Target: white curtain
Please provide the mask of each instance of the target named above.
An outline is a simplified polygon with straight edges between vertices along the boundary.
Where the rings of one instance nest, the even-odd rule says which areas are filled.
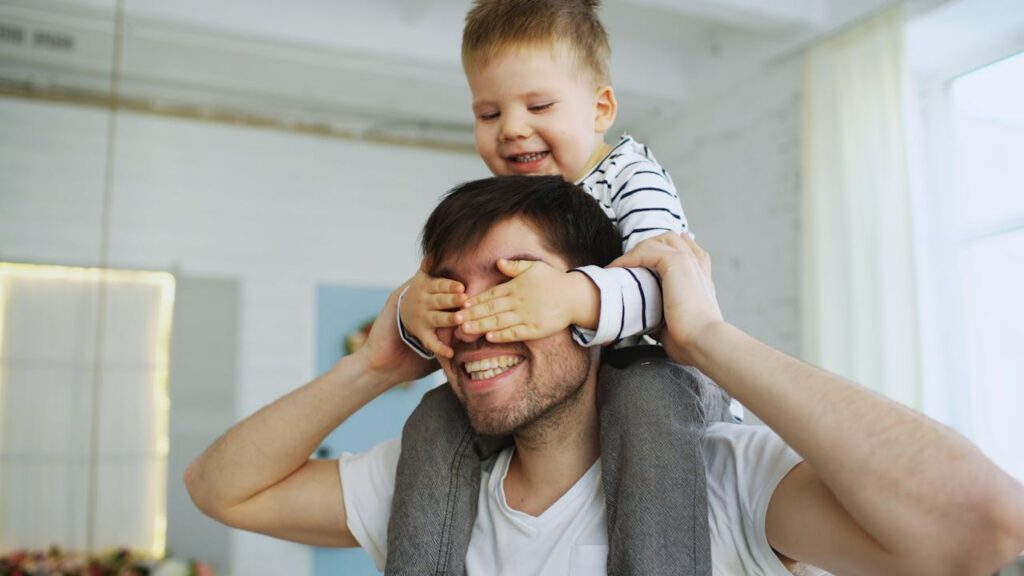
[[[66,549],[102,551],[121,546],[162,555],[165,538],[167,431],[167,362],[174,283],[169,274],[129,272],[0,263],[0,553],[18,548],[46,548],[56,544]]]
[[[804,61],[802,150],[803,190],[803,329],[805,358],[908,405],[919,408],[921,399],[917,310],[909,191],[905,152],[903,14],[897,8],[807,50]]]

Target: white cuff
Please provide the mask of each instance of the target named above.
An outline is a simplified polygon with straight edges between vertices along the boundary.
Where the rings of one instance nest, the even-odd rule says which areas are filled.
[[[407,285],[400,294],[396,314],[396,318],[399,335],[403,342],[424,359],[431,360],[436,357],[423,345],[421,341],[412,334],[408,332],[402,321],[400,313],[402,300],[409,288]]]
[[[571,332],[577,343],[586,347],[606,345],[615,342],[621,330],[623,318],[623,305],[621,289],[612,272],[598,266],[589,265],[573,269],[584,274],[594,282],[600,292],[600,309],[597,330],[589,330],[573,326]]]

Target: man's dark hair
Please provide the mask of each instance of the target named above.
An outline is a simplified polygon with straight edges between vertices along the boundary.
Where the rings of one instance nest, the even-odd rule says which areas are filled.
[[[595,199],[578,187],[559,176],[502,176],[482,179],[462,184],[448,192],[429,217],[422,234],[422,253],[436,263],[439,257],[464,251],[481,240],[494,225],[509,218],[522,217],[536,229],[546,249],[564,258],[571,268],[589,265],[605,266],[622,254],[621,239],[616,229]]]

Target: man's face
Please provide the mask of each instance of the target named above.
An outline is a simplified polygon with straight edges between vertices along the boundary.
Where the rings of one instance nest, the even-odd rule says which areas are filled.
[[[466,407],[473,428],[480,433],[490,435],[506,435],[516,432],[567,406],[580,397],[579,392],[588,381],[592,384],[596,374],[593,369],[596,352],[580,347],[573,342],[567,330],[544,339],[506,344],[491,344],[479,335],[469,335],[456,328],[438,330],[440,340],[453,347],[454,357],[450,360],[441,358],[440,362],[456,395]],[[547,250],[535,230],[521,218],[510,218],[495,225],[475,248],[439,259],[432,275],[456,279],[464,284],[468,295],[472,296],[508,280],[496,267],[498,258],[540,260],[561,270],[568,270],[567,263],[559,256]]]
[[[598,90],[577,71],[573,60],[564,48],[509,47],[484,64],[466,72],[473,98],[476,144],[480,155],[494,175],[561,175],[572,182],[581,178],[603,140],[603,132],[609,128],[598,117]]]

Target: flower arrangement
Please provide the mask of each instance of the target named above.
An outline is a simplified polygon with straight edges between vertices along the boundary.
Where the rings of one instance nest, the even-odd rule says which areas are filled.
[[[348,333],[345,338],[344,346],[346,354],[351,354],[358,350],[366,341],[369,335],[371,329],[376,318],[371,318],[354,330]]]
[[[134,553],[127,549],[119,549],[103,554],[90,554],[63,550],[58,547],[52,547],[46,551],[32,550],[16,550],[0,557],[0,576],[215,576],[215,572],[210,565],[203,562],[189,561],[174,558],[154,559]]]

